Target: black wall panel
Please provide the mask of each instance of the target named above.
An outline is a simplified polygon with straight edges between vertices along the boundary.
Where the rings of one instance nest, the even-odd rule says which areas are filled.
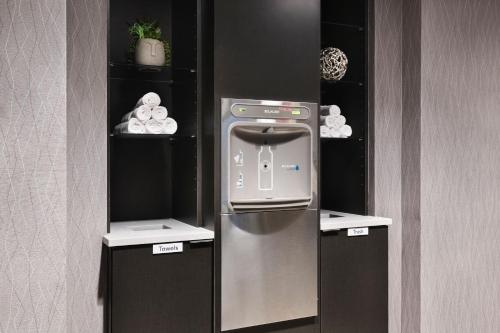
[[[320,14],[321,0],[213,0],[213,21],[214,37],[213,68],[214,110],[213,124],[215,129],[213,157],[219,156],[220,130],[220,101],[221,97],[311,102],[320,103],[320,79],[319,64],[321,20]],[[316,317],[302,320],[250,328],[235,331],[240,333],[319,333],[319,322]],[[220,248],[216,238],[215,252],[216,256],[215,313],[215,333],[220,331],[219,295],[220,289],[219,264]],[[214,163],[214,193],[219,193],[220,175],[220,166],[216,157]],[[216,236],[218,233],[217,218],[220,202],[216,196],[213,201]]]
[[[214,12],[215,16],[215,69],[214,74],[216,101],[221,97],[227,97],[319,102],[320,7],[320,0],[215,0]]]

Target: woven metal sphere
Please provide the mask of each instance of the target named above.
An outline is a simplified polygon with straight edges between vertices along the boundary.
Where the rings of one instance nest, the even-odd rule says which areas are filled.
[[[346,73],[348,65],[348,60],[346,55],[340,49],[329,47],[322,50],[320,59],[321,71],[322,78],[326,80],[333,80],[337,81],[343,78]]]

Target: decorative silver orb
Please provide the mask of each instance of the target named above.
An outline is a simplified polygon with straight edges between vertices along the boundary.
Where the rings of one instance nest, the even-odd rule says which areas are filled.
[[[320,59],[321,71],[322,78],[326,80],[333,80],[337,81],[343,78],[346,73],[348,65],[348,61],[347,56],[340,49],[329,47],[322,50]]]

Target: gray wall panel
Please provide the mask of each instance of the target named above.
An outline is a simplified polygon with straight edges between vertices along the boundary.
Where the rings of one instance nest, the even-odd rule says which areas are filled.
[[[500,2],[496,0],[458,0],[452,1],[422,0],[422,133],[421,137],[422,217],[422,269],[421,276],[422,298],[422,332],[500,332],[500,197],[500,83]]]
[[[107,68],[107,1],[103,0],[67,0],[68,26],[67,38],[68,48],[68,111],[68,219],[67,280],[68,332],[103,332],[103,295],[99,285],[101,273],[101,239],[107,228],[107,121],[107,86],[106,82]]]
[[[403,95],[402,124],[403,128],[402,143],[402,214],[403,218],[402,247],[402,332],[420,332],[420,302],[421,298],[420,279],[420,246],[421,214],[420,199],[421,193],[420,186],[421,182],[420,171],[421,99],[421,0],[403,0]]]
[[[65,278],[66,256],[66,56],[66,18],[65,1],[9,0],[0,2],[0,227],[0,332],[66,332],[66,282]]]
[[[390,216],[393,220],[393,224],[389,229],[389,333],[401,332],[401,238],[402,229],[401,208],[401,172],[402,100],[402,69],[401,65],[402,39],[402,0],[376,0],[374,4],[374,75],[373,79],[374,85],[374,135],[374,195],[375,199],[374,214],[381,216]]]

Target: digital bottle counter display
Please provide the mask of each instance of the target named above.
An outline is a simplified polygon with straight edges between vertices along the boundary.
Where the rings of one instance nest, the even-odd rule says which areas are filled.
[[[283,119],[308,119],[310,116],[310,112],[309,108],[301,106],[280,106],[258,105],[234,104],[231,109],[232,114],[237,117],[252,118],[260,118]]]

